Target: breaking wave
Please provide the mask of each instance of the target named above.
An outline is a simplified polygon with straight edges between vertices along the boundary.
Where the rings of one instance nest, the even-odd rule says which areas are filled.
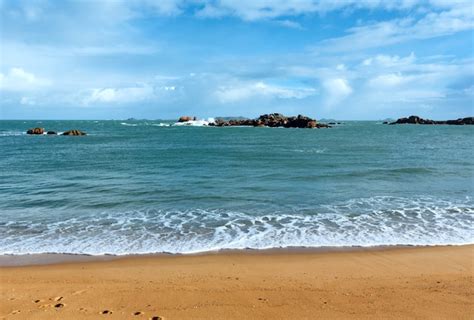
[[[120,255],[167,252],[172,253],[192,253],[224,249],[262,249],[288,247],[378,246],[383,245],[452,245],[473,243],[474,202],[470,198],[457,202],[424,197],[414,199],[380,196],[376,197],[355,199],[331,205],[320,205],[314,208],[300,208],[286,212],[240,212],[217,209],[199,209],[177,210],[143,209],[134,211],[81,214],[76,217],[62,220],[47,218],[43,220],[15,218],[10,221],[0,220],[0,254],[62,253],[99,255],[106,254]]]

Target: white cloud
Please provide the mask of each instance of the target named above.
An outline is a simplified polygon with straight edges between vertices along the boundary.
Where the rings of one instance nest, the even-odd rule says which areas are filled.
[[[326,105],[331,106],[336,105],[341,102],[345,99],[352,94],[353,90],[346,80],[347,79],[339,78],[326,79],[328,80],[323,81],[323,86],[325,90],[327,95],[326,100]]]
[[[15,67],[9,69],[9,70],[6,74],[0,73],[0,90],[15,91],[23,91],[36,90],[51,85],[52,82],[49,79],[38,77],[34,74],[30,72],[28,72],[21,68]]]
[[[152,46],[144,46],[139,44],[135,45],[130,44],[128,45],[121,45],[93,46],[71,47],[66,47],[60,48],[60,55],[67,56],[69,55],[74,56],[80,55],[89,56],[114,55],[149,55],[154,54],[159,52],[159,48]],[[43,50],[47,50],[47,48],[43,48]],[[59,47],[55,49],[58,51]]]
[[[23,96],[25,97],[21,97],[20,102],[20,104],[25,105],[36,105],[36,100],[34,98]]]
[[[453,94],[461,95],[466,93],[462,90],[452,89],[473,76],[472,60],[445,61],[441,63],[432,63],[437,57],[425,57],[418,60],[413,53],[405,57],[378,55],[363,60],[360,65],[356,66],[354,71],[361,85],[358,89],[359,93],[359,100],[364,100],[367,105],[396,105],[397,109],[403,105],[413,105],[417,107],[422,104],[442,101]]]
[[[92,91],[83,101],[85,105],[96,103],[126,103],[137,102],[146,100],[150,99],[154,96],[152,87],[147,85],[132,87],[116,88],[107,88],[93,89]]]
[[[394,87],[399,85],[407,81],[407,78],[404,77],[399,74],[395,74],[391,73],[393,74],[385,74],[379,75],[373,78],[368,81],[369,85],[374,88],[387,87]]]
[[[354,27],[347,30],[348,35],[336,38],[328,39],[323,41],[315,48],[316,52],[336,52],[361,50],[385,46],[413,40],[427,39],[449,35],[459,32],[474,29],[474,11],[471,2],[453,1],[437,3],[444,10],[440,11],[429,11],[421,18],[414,18],[410,16],[404,18],[391,20]]]
[[[167,16],[179,15],[182,11],[181,7],[183,6],[185,1],[181,0],[158,0],[160,1],[152,0],[135,0],[135,4],[143,5],[152,9],[155,14]],[[132,3],[133,6],[133,0]]]
[[[393,11],[406,11],[410,10],[422,12],[432,8],[446,10],[456,9],[461,7],[465,10],[469,9],[470,1],[466,0],[393,0],[389,1],[377,0],[341,0],[337,1],[319,0],[214,0],[135,0],[131,1],[123,0],[103,0],[84,4],[85,10],[89,11],[89,19],[97,19],[111,23],[117,23],[145,16],[173,16],[190,13],[202,17],[214,18],[226,16],[233,16],[248,21],[267,19],[274,19],[313,14],[323,14],[333,11],[351,11],[361,9],[373,10],[377,9]],[[37,20],[45,17],[55,5],[54,1],[44,0],[40,1],[19,1],[13,5],[0,1],[5,7],[5,12],[10,16],[17,19]],[[77,6],[70,6],[78,14],[84,14]]]
[[[316,90],[313,88],[303,88],[285,87],[270,85],[260,81],[261,82],[239,84],[230,86],[220,86],[215,93],[215,95],[220,102],[224,103],[240,101],[256,97],[276,98],[283,99],[301,99],[315,94]]]
[[[90,90],[85,91],[82,95],[82,105],[105,104],[123,104],[141,102],[147,102],[156,101],[164,97],[171,99],[175,93],[179,88],[175,85],[167,83],[172,79],[176,82],[177,77],[169,77],[168,81],[158,77],[157,79],[144,83],[120,87],[95,88]]]
[[[474,96],[474,85],[472,85],[468,87],[463,89],[463,91],[462,89],[463,93],[469,96]]]
[[[303,30],[304,29],[301,25],[300,23],[290,20],[284,19],[286,20],[276,20],[276,23],[280,25],[288,28],[297,29]]]
[[[306,13],[315,12],[317,9],[315,3],[310,1],[278,0],[271,1],[267,0],[254,1],[250,0],[242,0],[238,1],[230,0],[217,0],[219,1],[208,2],[204,2],[204,7],[196,13],[199,16],[212,18],[226,16],[235,16],[248,21],[263,19],[270,19],[282,16],[295,15]]]
[[[203,4],[203,8],[197,11],[197,16],[213,18],[227,16],[235,16],[248,21],[252,21],[264,19],[273,19],[281,17],[305,15],[306,14],[323,14],[331,11],[342,10],[370,9],[401,10],[406,10],[424,6],[429,4],[428,2],[419,0],[393,0],[389,1],[375,0],[348,0],[340,1],[310,0],[306,1],[298,0],[242,0],[238,1],[232,0],[221,0],[209,1],[204,0],[196,2]],[[457,1],[432,1],[431,5],[440,8],[449,8],[463,2]]]
[[[399,68],[403,66],[411,65],[415,62],[416,58],[414,53],[412,52],[409,56],[405,57],[400,57],[397,55],[392,56],[388,55],[376,55],[375,57],[371,57],[363,60],[362,65],[366,66],[385,67],[383,68],[391,67],[395,67]]]

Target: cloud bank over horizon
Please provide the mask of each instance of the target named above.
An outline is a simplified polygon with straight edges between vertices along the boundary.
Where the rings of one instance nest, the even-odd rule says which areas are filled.
[[[0,0],[0,119],[116,119],[132,117],[138,118],[169,119],[186,113],[200,117],[223,116],[256,116],[263,113],[279,112],[291,115],[300,113],[319,118],[356,119],[373,119],[394,118],[413,114],[438,119],[472,116],[474,111],[474,6],[471,1],[371,0],[322,1],[282,0],[237,1],[227,0],[104,0],[100,1]]]

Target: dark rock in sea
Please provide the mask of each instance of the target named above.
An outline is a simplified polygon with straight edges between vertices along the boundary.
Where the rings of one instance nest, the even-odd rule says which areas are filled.
[[[65,132],[61,135],[70,136],[81,136],[86,135],[86,133],[78,130],[70,130]]]
[[[44,128],[35,128],[27,130],[27,134],[34,135],[40,135],[44,134]]]
[[[196,117],[186,116],[181,116],[178,120],[178,122],[184,122],[196,120]]]
[[[389,123],[390,125],[399,124],[414,124],[437,125],[444,124],[453,125],[470,125],[474,124],[474,117],[470,117],[455,119],[457,120],[437,121],[429,119],[424,119],[418,116],[413,115],[407,118],[400,118],[394,122]]]
[[[319,123],[317,124],[317,128],[332,128],[332,126],[327,124]]]
[[[220,118],[215,120],[215,123],[211,125],[220,127],[227,126],[243,126],[266,127],[275,127],[298,128],[326,128],[331,127],[325,124],[320,124],[314,119],[301,115],[294,117],[287,117],[279,113],[274,113],[270,114],[265,114],[256,119],[235,119],[225,120]]]
[[[288,117],[286,123],[282,126],[289,128],[316,128],[329,127],[326,125],[320,124],[314,119],[312,119],[306,116],[300,115],[299,115],[295,117]]]
[[[446,124],[453,125],[473,125],[474,123],[474,117],[468,117],[464,118],[460,118],[455,120],[448,120],[447,119]]]
[[[314,120],[309,121],[307,122],[307,126],[305,127],[310,128],[317,128],[317,122]]]
[[[57,132],[53,131],[47,131],[47,135],[57,135]]]
[[[290,119],[279,113],[273,113],[271,114],[265,114],[260,116],[257,120],[259,121],[258,124],[264,124],[265,126],[272,127],[280,127],[285,126],[288,122],[289,120]]]

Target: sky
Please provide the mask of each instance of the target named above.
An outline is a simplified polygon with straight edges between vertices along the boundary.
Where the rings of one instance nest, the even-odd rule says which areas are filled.
[[[0,119],[122,119],[126,118],[173,119],[183,115],[192,115],[202,118],[220,116],[238,116],[255,117],[264,113],[279,112],[289,115],[304,114],[318,119],[327,118],[350,120],[396,118],[413,114],[432,119],[453,119],[474,114],[474,5],[472,1],[442,0],[341,0],[337,1],[309,0],[79,0],[0,0]]]

